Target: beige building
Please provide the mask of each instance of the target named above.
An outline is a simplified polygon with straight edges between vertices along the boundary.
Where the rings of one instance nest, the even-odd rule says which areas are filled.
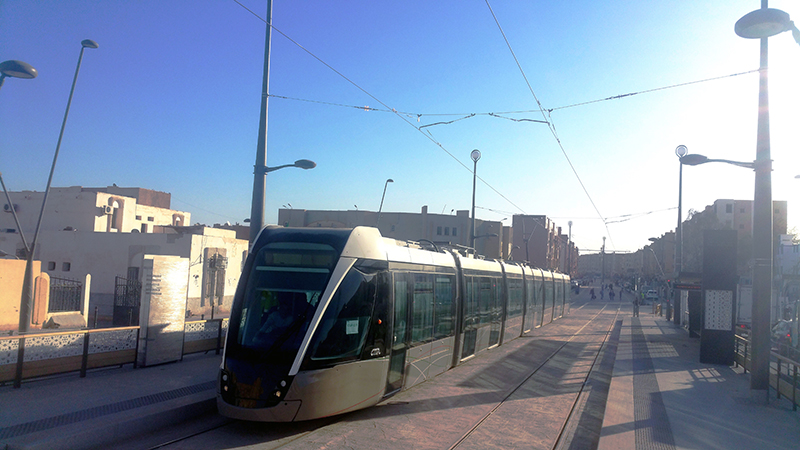
[[[184,226],[190,222],[190,213],[170,209],[170,194],[141,188],[123,188],[112,186],[105,188],[72,187],[51,189],[34,257],[51,279],[71,279],[81,281],[90,275],[91,280],[88,310],[83,317],[86,324],[92,326],[96,316],[99,327],[138,319],[138,315],[129,303],[138,303],[138,295],[132,295],[141,277],[141,268],[145,255],[171,255],[190,259],[186,305],[187,318],[227,317],[248,247],[248,241],[236,238],[235,231],[196,226]],[[10,192],[11,204],[3,201],[5,213],[0,214],[0,249],[4,254],[26,257],[21,237],[11,213],[12,206],[17,213],[22,231],[29,244],[33,236],[43,196],[41,192]]]
[[[383,236],[400,240],[419,241],[430,241],[436,244],[443,244],[466,247],[470,246],[470,237],[471,219],[467,210],[457,211],[453,214],[441,214],[429,213],[427,206],[422,206],[420,213],[381,212],[380,217],[377,212],[357,210],[353,211],[340,211],[280,209],[278,219],[279,225],[290,227],[308,227],[351,228],[357,226],[377,226]],[[504,229],[501,221],[492,221],[476,220],[476,229],[475,252],[488,258],[502,258]]]
[[[288,209],[279,209],[278,225],[290,227],[316,227],[349,228],[357,226],[377,226],[383,236],[401,240],[424,241],[466,248],[470,246],[470,231],[471,225],[470,212],[466,210],[455,211],[451,214],[441,214],[429,213],[427,206],[422,206],[420,213],[375,212],[369,211],[336,211]],[[475,252],[487,258],[526,261],[537,267],[567,273],[571,264],[574,273],[578,266],[578,249],[547,216],[530,216],[514,215],[512,227],[504,226],[502,221],[475,220]]]

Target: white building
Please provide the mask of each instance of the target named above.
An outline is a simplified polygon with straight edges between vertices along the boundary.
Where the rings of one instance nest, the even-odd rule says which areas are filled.
[[[206,318],[227,316],[248,248],[247,240],[236,239],[235,231],[196,226],[185,226],[190,220],[190,213],[170,209],[170,194],[141,188],[122,188],[114,186],[105,188],[51,188],[34,257],[42,263],[42,270],[55,277],[83,280],[91,274],[91,282],[87,324],[92,324],[96,313],[99,326],[110,325],[114,316],[115,298],[119,299],[121,292],[139,280],[144,255],[172,255],[190,259],[186,308],[187,317]],[[28,243],[32,240],[43,197],[42,192],[22,191],[9,193],[12,203],[2,202],[5,213],[0,214],[0,251],[24,259],[25,250],[10,208],[16,211],[22,231]],[[139,317],[134,311],[130,317]]]

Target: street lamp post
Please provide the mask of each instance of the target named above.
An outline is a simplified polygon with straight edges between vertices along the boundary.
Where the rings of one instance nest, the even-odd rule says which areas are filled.
[[[378,217],[376,223],[376,228],[378,227],[380,222],[382,210],[383,205],[388,183],[393,183],[393,179],[387,179],[385,183],[380,205],[378,213]]]
[[[80,68],[85,48],[90,48],[94,49],[98,48],[98,44],[94,41],[87,39],[81,42],[81,48],[69,96],[52,163],[48,179],[44,193],[42,204],[33,237],[28,249],[27,254],[20,309],[19,332],[24,333],[29,331],[31,319],[31,310],[33,295],[33,258],[45,208],[60,148]]]
[[[29,79],[35,78],[38,74],[37,70],[29,64],[22,61],[14,60],[8,60],[0,63],[0,86],[1,88],[6,77]],[[29,248],[25,238],[16,213],[16,210],[11,200],[5,185],[2,179],[2,175],[0,172],[0,183],[7,199],[12,214],[14,219],[27,255]]]
[[[755,177],[755,186],[753,210],[753,253],[754,259],[753,282],[752,341],[752,362],[750,383],[751,395],[756,398],[763,395],[763,399],[768,400],[769,384],[770,337],[770,321],[769,312],[771,301],[772,279],[772,199],[771,176],[772,166],[770,152],[768,85],[768,38],[784,31],[792,30],[796,40],[800,34],[786,12],[768,8],[768,0],[761,0],[761,8],[745,15],[736,22],[734,29],[737,35],[744,38],[760,40],[759,94],[756,159],[754,163]]]
[[[95,41],[87,39],[81,42],[81,48],[69,96],[52,163],[37,223],[32,240],[26,251],[26,264],[24,274],[20,306],[19,329],[20,334],[27,333],[30,328],[32,311],[34,282],[33,277],[33,262],[36,245],[47,201],[58,156],[79,72],[85,47],[95,49],[99,47]],[[24,357],[25,337],[19,341],[17,366],[14,387],[18,389],[21,385],[22,371]]]
[[[603,243],[601,249],[601,293],[603,292],[605,284],[605,260],[604,262],[605,256],[605,244],[606,238],[605,236],[601,239],[603,239]]]
[[[264,209],[266,182],[266,168],[268,100],[271,36],[272,0],[267,0],[266,25],[265,48],[262,83],[262,93],[257,148],[254,169],[254,176],[250,220],[250,231],[249,242],[251,246],[263,226],[264,220]]]
[[[571,264],[572,242],[571,239],[571,230],[573,223],[572,221],[568,221],[568,225],[569,229],[567,247],[568,252],[567,263],[567,273],[570,277],[572,275],[571,272],[572,267]]]
[[[6,77],[20,78],[23,79],[30,79],[35,78],[38,74],[37,70],[29,64],[22,61],[14,60],[8,60],[0,63],[0,86],[1,88]]]
[[[470,243],[470,247],[474,249],[475,245],[475,206],[476,184],[476,178],[477,162],[481,157],[481,153],[478,149],[474,149],[470,155],[474,163],[473,178],[472,205],[472,218],[471,222]]]
[[[262,178],[266,179],[266,174],[283,168],[292,167],[300,168],[306,170],[316,167],[316,163],[306,159],[300,159],[291,164],[287,164],[271,167],[264,166],[255,168],[256,177]],[[250,218],[251,232],[250,245],[252,245],[256,236],[263,226],[264,217],[263,214],[263,204],[265,192],[265,183],[260,193],[261,199],[261,215],[260,220],[261,224],[256,226],[258,226],[258,230],[253,236],[253,217]],[[291,204],[289,204],[289,205],[291,209]]]
[[[675,266],[676,278],[680,275],[682,260],[682,167],[683,165],[682,160],[688,153],[688,148],[684,145],[680,145],[676,148],[675,152],[679,159],[679,184],[678,207],[678,214],[676,232],[676,245]]]

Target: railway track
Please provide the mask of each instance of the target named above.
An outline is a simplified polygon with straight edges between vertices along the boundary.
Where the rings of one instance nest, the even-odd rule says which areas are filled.
[[[457,441],[448,448],[452,450],[471,447],[480,447],[479,442],[464,444],[483,426],[492,427],[488,420],[495,414],[508,402],[513,400],[515,394],[519,391],[539,373],[550,365],[563,365],[564,361],[558,360],[564,358],[571,359],[571,354],[564,351],[566,347],[581,337],[583,331],[593,325],[597,325],[596,321],[611,304],[606,303],[595,315],[574,334],[557,348],[535,368],[531,372],[528,376],[516,385],[513,390],[509,393],[476,423]],[[574,394],[574,399],[569,406],[569,412],[559,426],[558,435],[556,440],[551,448],[569,448],[569,443],[577,424],[581,411],[579,407],[586,387],[601,353],[600,351],[607,341],[619,314],[619,305],[611,322],[607,327],[604,320],[601,326],[606,328],[603,340],[597,344],[597,350],[592,357],[588,358],[592,362],[587,366],[571,374],[581,378],[580,389]],[[572,430],[568,429],[570,424],[574,425]]]
[[[250,448],[267,449],[333,448],[380,448],[387,450],[403,448],[460,449],[528,447],[554,449],[583,448],[599,437],[599,422],[593,432],[590,417],[598,417],[591,409],[599,402],[592,395],[600,395],[599,404],[605,405],[601,387],[603,352],[619,321],[619,303],[597,303],[573,304],[571,314],[526,336],[484,353],[472,360],[425,383],[395,396],[378,406],[346,415],[306,422],[285,424],[265,424],[220,420],[178,436],[173,435],[148,448],[173,450],[184,449]]]

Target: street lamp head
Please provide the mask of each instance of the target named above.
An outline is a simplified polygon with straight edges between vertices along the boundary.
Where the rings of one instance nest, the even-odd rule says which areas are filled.
[[[789,30],[793,28],[789,15],[785,12],[777,9],[767,8],[763,8],[750,12],[738,20],[735,25],[735,31],[738,36],[749,39],[756,39],[767,38]]]
[[[3,77],[12,77],[26,79],[30,79],[35,78],[38,74],[37,70],[27,63],[16,60],[8,60],[0,63],[0,72]]]
[[[688,148],[684,145],[679,145],[675,150],[675,154],[681,159],[688,154]]]
[[[81,42],[82,47],[95,49],[99,48],[99,46],[95,41],[88,39],[86,39]]]
[[[694,166],[702,164],[708,162],[708,158],[706,156],[697,154],[687,154],[681,158],[681,164]]]
[[[481,157],[481,153],[478,149],[474,149],[471,153],[470,155],[472,160],[476,163],[478,162],[478,161]]]
[[[395,181],[392,179],[388,179],[387,178],[386,183],[392,183]]]
[[[295,161],[294,165],[299,168],[306,169],[311,169],[316,167],[316,163],[312,161],[306,159],[303,159]]]

